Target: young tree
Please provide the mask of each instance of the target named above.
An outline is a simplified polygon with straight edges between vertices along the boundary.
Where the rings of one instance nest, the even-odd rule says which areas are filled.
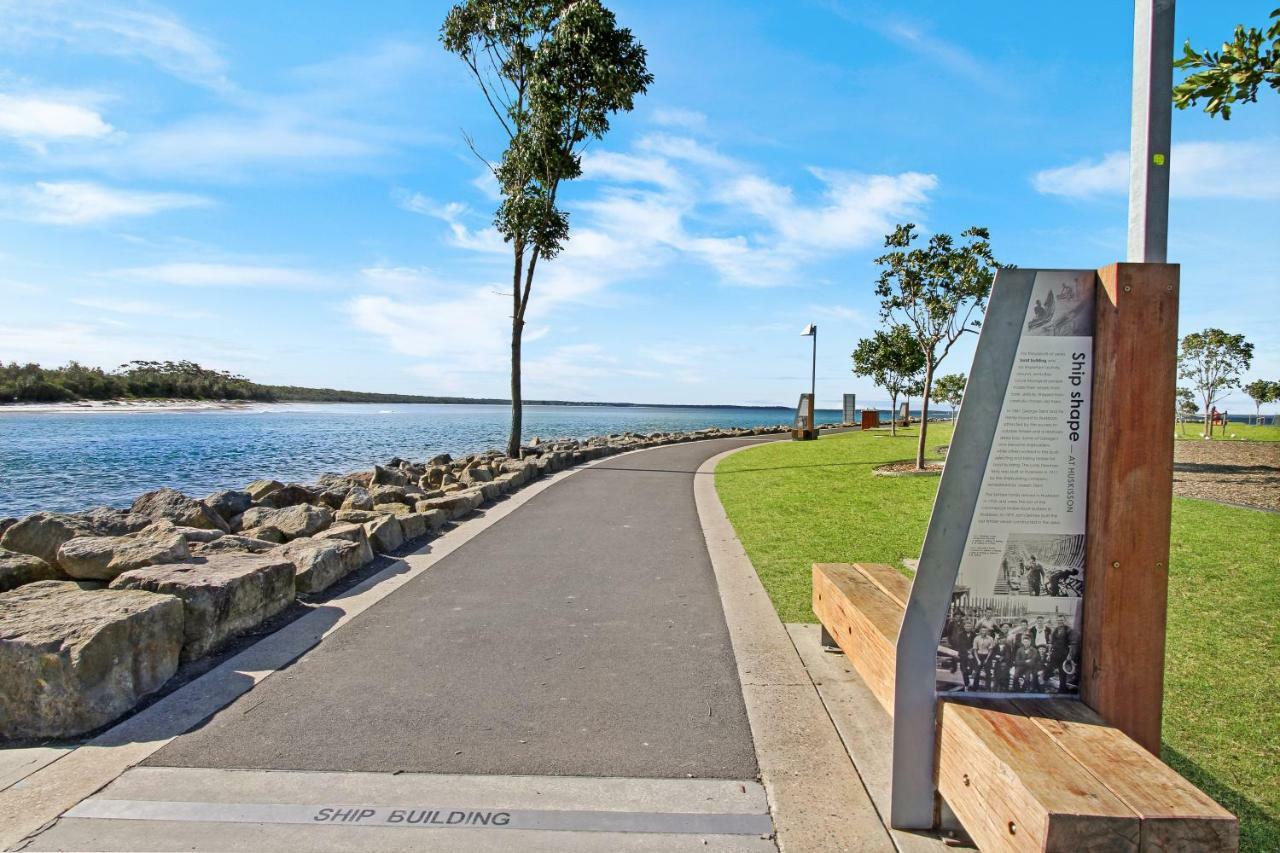
[[[1280,383],[1259,379],[1243,386],[1242,390],[1255,402],[1256,411],[1255,418],[1255,425],[1259,425],[1261,416],[1260,411],[1261,405],[1277,401],[1277,395],[1280,391]]]
[[[861,340],[852,354],[854,374],[869,377],[889,394],[891,401],[891,433],[896,437],[897,409],[897,398],[911,389],[924,367],[924,357],[910,329],[902,325],[894,325],[888,331],[880,330],[875,332],[873,337]]]
[[[1210,328],[1186,335],[1181,342],[1181,350],[1178,357],[1179,377],[1191,381],[1193,389],[1200,393],[1205,414],[1205,438],[1211,437],[1211,408],[1230,388],[1239,387],[1241,375],[1252,365],[1253,346],[1241,334],[1230,334],[1220,329]]]
[[[1176,388],[1175,399],[1175,416],[1181,428],[1182,432],[1185,436],[1185,425],[1187,419],[1195,417],[1199,411],[1199,407],[1195,400],[1192,390],[1182,385]]]
[[[1262,84],[1280,92],[1280,7],[1270,13],[1271,25],[1264,31],[1239,25],[1235,28],[1233,41],[1222,43],[1221,51],[1195,51],[1189,41],[1184,43],[1184,55],[1173,64],[1178,69],[1195,71],[1173,88],[1173,102],[1180,110],[1195,106],[1200,99],[1206,99],[1205,112],[1229,121],[1232,102],[1256,102],[1258,91]]]
[[[645,92],[654,79],[647,69],[645,49],[599,0],[465,0],[449,10],[439,35],[445,48],[460,57],[474,76],[505,137],[506,147],[496,164],[482,156],[470,136],[466,143],[494,174],[502,197],[493,223],[513,251],[511,335],[511,425],[506,453],[519,457],[522,434],[521,338],[538,260],[557,256],[569,234],[568,214],[556,205],[560,185],[581,175],[581,153],[587,142],[605,137],[612,114],[633,109],[635,96]]]
[[[940,404],[945,403],[951,406],[954,412],[961,404],[968,377],[962,374],[949,374],[936,378],[932,394],[932,401]]]
[[[921,425],[916,457],[916,469],[923,469],[927,436],[928,406],[936,370],[964,333],[978,332],[997,266],[990,249],[988,229],[973,226],[960,234],[967,241],[959,245],[949,234],[935,234],[924,247],[911,248],[917,237],[914,224],[904,224],[886,237],[886,245],[891,251],[875,260],[882,268],[875,291],[881,299],[881,318],[887,322],[903,323],[909,327],[925,359]]]

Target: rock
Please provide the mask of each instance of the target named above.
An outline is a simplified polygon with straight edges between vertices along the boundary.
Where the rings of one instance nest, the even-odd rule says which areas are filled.
[[[453,493],[444,497],[418,502],[417,507],[421,510],[428,511],[437,509],[447,513],[450,518],[455,519],[462,517],[478,507],[482,500],[482,496],[477,493],[467,491]]]
[[[95,535],[120,536],[137,532],[149,526],[155,520],[147,516],[108,507],[99,507],[86,511],[74,515],[88,522]]]
[[[94,535],[95,531],[91,523],[85,519],[63,514],[39,512],[27,517],[8,528],[0,539],[0,547],[7,550],[36,556],[50,564],[56,564],[58,548],[68,540],[81,535]]]
[[[409,485],[410,480],[407,474],[397,468],[375,465],[372,480],[373,485],[379,485],[404,486]]]
[[[174,529],[183,535],[189,544],[196,543],[206,543],[222,537],[228,535],[219,530],[215,530],[185,527],[175,527]]]
[[[228,522],[235,516],[241,514],[252,506],[253,498],[249,492],[244,490],[226,490],[213,493],[203,499],[203,503]]]
[[[393,515],[380,515],[378,518],[365,523],[365,529],[371,545],[376,552],[384,554],[389,553],[400,547],[404,542],[404,534],[403,529],[397,517]]]
[[[302,504],[285,508],[252,507],[232,520],[232,528],[238,532],[256,528],[271,527],[277,528],[287,541],[304,536],[309,536],[329,526],[333,519],[333,512],[327,508],[308,504]]]
[[[0,518],[0,537],[10,527],[17,523],[18,519],[11,517]]]
[[[204,503],[195,500],[171,488],[163,488],[145,494],[133,502],[131,512],[154,519],[164,519],[180,526],[220,530],[230,532],[227,522],[216,512]]]
[[[140,591],[84,590],[74,582],[42,580],[0,595],[0,685],[0,736],[11,738],[70,738],[109,723],[136,705],[140,699],[162,686],[177,669],[183,634],[183,605],[175,597]]]
[[[186,539],[171,523],[163,522],[163,526],[158,525],[134,536],[122,537],[76,537],[64,543],[58,550],[58,564],[66,574],[75,579],[92,580],[111,580],[125,571],[159,563],[170,563],[190,556]]]
[[[276,545],[281,544],[287,541],[285,534],[276,527],[269,525],[258,526],[241,531],[241,536],[260,541],[265,541]]]
[[[406,488],[402,486],[397,486],[375,485],[368,491],[375,506],[378,504],[398,502],[403,503],[407,503],[407,495]]]
[[[459,481],[470,485],[475,484],[489,482],[494,479],[493,474],[486,465],[475,465],[463,471]]]
[[[193,553],[203,556],[218,553],[236,552],[243,553],[263,553],[271,550],[283,542],[283,536],[278,542],[244,535],[228,534],[216,540],[198,544],[191,549]]]
[[[284,508],[304,504],[314,503],[316,499],[316,493],[312,490],[297,484],[289,484],[273,490],[258,500],[257,505],[274,508]]]
[[[249,494],[253,501],[259,501],[272,491],[283,487],[283,484],[278,481],[269,479],[262,479],[250,483],[245,489]]]
[[[413,508],[404,503],[385,503],[383,504],[376,504],[374,508],[374,512],[402,516],[414,512]]]
[[[374,501],[369,491],[362,487],[356,487],[351,488],[341,506],[341,509],[366,510],[372,510],[374,506]]]
[[[373,560],[374,555],[367,539],[360,543],[338,539],[317,539],[303,538],[278,547],[275,552],[289,560],[295,568],[295,583],[299,594],[311,594],[320,592],[351,572],[357,570]]]
[[[46,580],[55,580],[63,577],[56,567],[33,555],[0,549],[0,592],[4,592],[26,584]]]
[[[427,514],[410,511],[397,517],[400,522],[405,541],[411,541],[424,537],[429,532],[428,518]]]
[[[328,507],[333,510],[341,508],[346,498],[353,487],[346,485],[327,488],[319,493],[316,497],[316,501],[320,504]]]
[[[335,515],[335,521],[345,524],[352,524],[350,523],[362,524],[379,519],[384,514],[370,510],[344,510],[338,511]]]
[[[442,466],[450,464],[453,461],[451,455],[447,453],[443,453],[431,458],[427,463],[428,466]]]
[[[338,523],[312,537],[318,539],[337,539],[355,542],[368,542],[367,532],[362,524],[352,523]]]
[[[119,575],[110,585],[110,589],[139,589],[172,595],[182,600],[184,612],[181,660],[192,660],[208,654],[233,636],[252,629],[284,609],[295,599],[294,568],[290,561],[274,554],[255,555],[251,554],[222,553],[192,558],[189,562],[161,564],[133,570]]]

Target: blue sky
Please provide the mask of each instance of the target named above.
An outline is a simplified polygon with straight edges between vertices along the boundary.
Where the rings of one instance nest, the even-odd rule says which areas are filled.
[[[509,254],[490,228],[494,191],[461,138],[464,129],[496,156],[500,139],[472,79],[436,42],[447,2],[135,3],[0,1],[0,359],[113,366],[131,358],[187,358],[269,382],[413,393],[504,396],[507,383]],[[538,272],[526,336],[526,395],[561,399],[792,404],[809,379],[808,322],[819,324],[819,404],[837,406],[842,391],[880,400],[868,381],[850,375],[849,351],[878,325],[874,259],[894,222],[915,221],[928,233],[988,225],[998,259],[1024,267],[1093,267],[1124,258],[1132,8],[1115,0],[1058,5],[1018,3],[616,2],[609,5],[648,47],[655,85],[586,157],[584,178],[563,195],[574,231],[567,251]],[[1192,111],[1175,113],[1171,258],[1183,265],[1182,331],[1214,326],[1245,333],[1258,346],[1253,374],[1280,380],[1280,165],[1280,97],[1238,109],[1229,124]],[[1181,3],[1176,39],[1215,45],[1239,22],[1264,22],[1271,2]],[[967,371],[972,346],[954,352],[943,371]]]

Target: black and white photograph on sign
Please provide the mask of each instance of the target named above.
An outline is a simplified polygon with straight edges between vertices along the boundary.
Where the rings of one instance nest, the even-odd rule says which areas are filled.
[[[949,615],[938,644],[936,685],[939,693],[1060,695],[1076,693],[1085,569],[1088,456],[1092,369],[1093,271],[1038,270],[1019,332],[1018,343],[953,590]]]
[[[1082,585],[1085,554],[1085,536],[1074,534],[1011,534],[1007,540],[993,594],[997,596],[1017,595],[1080,598],[1083,591]]]
[[[1076,278],[1058,281],[1044,276],[1045,281],[1037,280],[1033,293],[1025,333],[1029,335],[1062,337],[1069,336],[1088,336],[1092,335],[1094,282]]]
[[[971,597],[967,591],[956,590],[937,654],[937,688],[939,693],[1021,694],[1072,694],[1077,692],[1081,634],[1074,624],[1075,611],[1042,599],[1022,597]]]

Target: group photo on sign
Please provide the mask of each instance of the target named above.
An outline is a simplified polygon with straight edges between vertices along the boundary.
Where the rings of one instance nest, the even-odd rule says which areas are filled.
[[[1085,514],[1094,291],[1091,272],[1045,270],[1036,272],[1021,328],[1009,328],[1020,337],[1004,395],[937,653],[937,689],[939,693],[1077,695],[1086,541]],[[1005,298],[998,279],[992,299]],[[962,413],[957,432],[966,429]]]

